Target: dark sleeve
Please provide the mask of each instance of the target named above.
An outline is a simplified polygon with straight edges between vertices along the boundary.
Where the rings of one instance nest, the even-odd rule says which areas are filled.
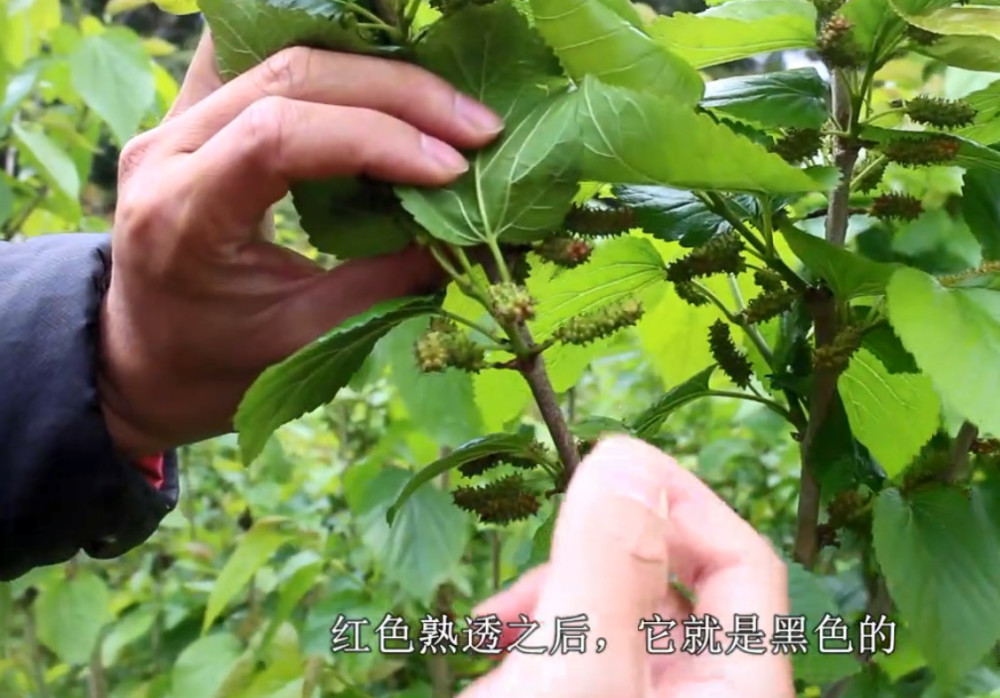
[[[110,239],[107,235],[89,234],[44,235],[25,242],[0,242],[0,581],[13,579],[35,567],[67,561],[81,549],[94,558],[117,557],[145,541],[177,502],[178,491],[176,454],[168,453],[164,461],[164,484],[158,491],[145,479],[140,470],[116,453],[100,410],[96,390],[97,347],[99,307],[110,276]]]

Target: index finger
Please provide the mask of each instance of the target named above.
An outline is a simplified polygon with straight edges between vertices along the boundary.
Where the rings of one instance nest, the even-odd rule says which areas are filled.
[[[179,91],[178,95],[165,116],[164,121],[177,117],[214,92],[222,86],[222,81],[215,64],[214,41],[207,26],[202,35]]]

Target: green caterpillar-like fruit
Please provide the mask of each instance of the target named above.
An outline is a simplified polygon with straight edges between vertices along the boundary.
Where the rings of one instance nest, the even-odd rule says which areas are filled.
[[[467,335],[459,331],[452,321],[442,318],[434,318],[431,322],[431,328],[419,337],[414,347],[414,352],[418,366],[422,372],[438,372],[453,367],[472,372],[477,372],[485,367],[485,350]]]
[[[752,374],[752,367],[746,355],[738,349],[732,339],[729,325],[722,320],[718,320],[710,327],[709,338],[709,343],[712,355],[718,365],[735,384],[742,388],[749,387]]]
[[[750,324],[759,324],[776,317],[791,307],[796,297],[796,293],[789,289],[781,288],[776,290],[768,291],[757,296],[749,302],[743,316],[744,321]]]
[[[827,508],[829,523],[836,528],[840,528],[847,524],[866,504],[868,500],[862,493],[856,490],[846,490],[836,495]]]
[[[817,39],[817,46],[820,57],[829,65],[835,68],[855,68],[861,65],[863,58],[863,52],[854,40],[852,23],[844,17],[838,15],[831,18],[822,24]]]
[[[476,487],[458,487],[452,493],[454,503],[460,508],[475,514],[485,523],[504,524],[525,519],[537,513],[540,507],[539,497],[528,488],[522,476],[517,474],[505,476],[494,482]]]
[[[600,199],[592,200],[581,206],[573,206],[564,220],[564,225],[566,229],[583,236],[596,237],[621,235],[636,227],[637,223],[634,211],[630,208]]]
[[[418,366],[422,372],[444,371],[447,367],[450,355],[449,348],[452,334],[445,332],[431,330],[420,336],[417,341],[414,350]]]
[[[468,478],[476,477],[498,466],[502,462],[503,454],[490,454],[465,463],[459,467],[461,474]]]
[[[888,160],[877,153],[869,153],[863,161],[857,166],[855,171],[860,174],[856,184],[856,190],[862,193],[869,193],[877,188],[881,184],[883,177],[888,165]]]
[[[632,298],[614,303],[594,311],[571,318],[554,332],[554,337],[559,341],[566,344],[584,345],[612,334],[622,328],[633,325],[640,319],[644,311],[640,302]]]
[[[879,195],[873,201],[871,208],[871,214],[879,219],[886,220],[897,219],[907,221],[917,219],[923,212],[923,206],[920,199],[911,195],[895,192]]]
[[[757,286],[766,292],[776,292],[784,289],[783,281],[780,274],[770,269],[759,269],[754,272],[753,278]]]
[[[667,279],[676,284],[719,273],[729,273],[736,274],[745,270],[745,261],[742,256],[744,244],[737,234],[730,231],[716,236],[703,245],[695,248],[686,256],[671,263],[667,270]]]
[[[490,454],[465,463],[458,467],[463,476],[470,478],[480,475],[503,463],[509,464],[513,467],[526,470],[535,469],[547,456],[545,447],[539,441],[534,441],[527,447],[527,455],[503,453]]]
[[[912,167],[945,163],[954,160],[958,153],[960,146],[960,141],[946,135],[936,135],[929,138],[914,138],[902,137],[892,140],[883,147],[883,151],[890,160],[905,166]]]
[[[861,344],[862,333],[859,327],[853,326],[847,326],[840,331],[831,343],[815,349],[814,364],[817,369],[826,369],[838,371],[846,368],[851,358]]]
[[[815,129],[787,129],[779,140],[774,143],[769,149],[790,163],[795,164],[814,156],[820,149],[822,145],[822,139],[820,131]]]
[[[706,305],[710,303],[708,299],[697,287],[693,281],[683,281],[674,283],[674,287],[677,294],[680,298],[690,305],[697,307]]]
[[[906,102],[905,111],[910,118],[918,122],[941,128],[956,128],[973,123],[978,113],[977,109],[964,100],[950,100],[922,95]]]
[[[534,250],[539,256],[560,266],[568,268],[573,268],[587,261],[590,257],[594,248],[592,244],[578,237],[552,237],[535,246]]]
[[[519,324],[535,317],[535,302],[526,287],[510,282],[502,282],[489,286],[488,291],[489,301],[496,317],[503,322]]]

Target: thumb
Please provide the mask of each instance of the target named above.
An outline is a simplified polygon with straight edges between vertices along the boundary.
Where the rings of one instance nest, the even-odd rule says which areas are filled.
[[[577,468],[556,525],[549,570],[533,618],[542,624],[536,643],[526,639],[525,645],[549,644],[549,656],[518,654],[509,658],[512,663],[533,662],[538,675],[539,695],[647,696],[650,682],[644,635],[639,629],[639,620],[651,617],[666,596],[669,588],[667,501],[668,474],[674,461],[641,441],[615,436],[601,442]],[[560,651],[556,627],[561,625],[564,638],[569,634],[570,619],[586,613],[587,635],[586,654]]]

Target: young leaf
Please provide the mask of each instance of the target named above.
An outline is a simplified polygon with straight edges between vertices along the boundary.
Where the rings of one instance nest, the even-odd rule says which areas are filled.
[[[569,97],[556,57],[508,0],[501,0],[493,4],[469,8],[435,23],[417,49],[418,63],[489,106],[505,119],[505,132],[494,143],[471,156],[471,170],[447,187],[432,189],[397,187],[397,192],[406,210],[435,237],[459,245],[476,245],[490,239],[529,241],[543,236],[563,220],[577,190],[578,141],[574,100]]]
[[[924,55],[938,60],[947,65],[974,71],[1000,72],[1000,40],[989,36],[953,35],[955,36],[944,36],[929,45],[916,45],[914,50]]]
[[[812,174],[791,165],[778,156],[715,121],[708,114],[700,114],[649,93],[642,93],[604,84],[588,76],[575,95],[580,104],[580,139],[584,148],[581,177],[595,181],[626,184],[663,184],[686,189],[784,193],[827,190],[836,184],[836,175],[832,168],[819,168]]]
[[[932,276],[913,268],[903,268],[894,273],[887,289],[889,319],[904,346],[914,357],[921,370],[929,376],[945,403],[953,405],[964,417],[988,433],[1000,433],[1000,415],[996,408],[996,396],[1000,386],[1000,291],[986,288],[945,288]]]
[[[243,642],[230,632],[220,632],[199,638],[185,648],[178,656],[170,674],[169,690],[178,691],[187,696],[215,696],[233,667],[244,653]]]
[[[679,12],[672,15],[659,17],[649,27],[650,36],[696,67],[706,67],[784,49],[811,48],[815,46],[815,9],[812,4],[801,0],[741,0],[710,8],[698,14]]]
[[[894,478],[902,472],[936,432],[940,423],[941,405],[930,379],[921,374],[891,374],[876,356],[861,348],[851,359],[847,368],[839,378],[838,387],[852,431],[857,439],[866,446],[889,477]]]
[[[961,202],[963,218],[971,231],[981,245],[984,259],[993,260],[1000,259],[1000,172],[986,169],[969,169],[965,171]]]
[[[315,13],[295,6],[282,6],[281,0],[199,0],[199,5],[212,32],[220,75],[225,82],[248,70],[284,48],[301,45],[353,53],[384,53],[387,49],[362,37],[356,26],[349,22],[338,21],[346,10],[340,2],[323,2],[329,13]]]
[[[282,527],[289,521],[282,517],[261,518],[246,532],[220,572],[212,588],[206,607],[202,628],[202,634],[207,633],[221,613],[257,572],[289,537],[289,532]]]
[[[366,312],[351,318],[283,361],[265,370],[244,396],[236,415],[235,424],[244,461],[248,464],[255,459],[272,433],[280,426],[330,401],[360,367],[378,340],[397,324],[405,319],[432,312],[438,305],[437,297],[410,297],[381,302]]]
[[[691,191],[655,185],[622,185],[614,187],[613,192],[619,202],[633,211],[639,227],[648,234],[665,241],[679,241],[684,247],[694,247],[702,244],[729,225],[723,218],[709,210],[702,200]],[[743,195],[735,198],[745,207],[753,206],[753,197]]]
[[[621,300],[636,298],[650,307],[658,301],[665,288],[663,259],[654,246],[647,240],[638,237],[624,236],[609,241],[597,247],[586,264],[549,277],[540,275],[529,278],[528,288],[538,300],[537,318],[531,324],[532,329],[541,339],[571,318]]]
[[[6,178],[6,175],[0,176],[0,227],[12,217],[14,209],[14,193]]]
[[[89,662],[102,630],[112,619],[110,593],[105,581],[86,568],[71,577],[64,577],[43,588],[34,610],[38,640],[54,652],[59,659],[69,665],[84,665]]]
[[[55,193],[74,201],[79,197],[81,182],[75,165],[67,153],[40,130],[30,129],[20,124],[12,124],[12,129],[15,139],[25,159],[34,166],[53,189]]]
[[[73,86],[85,103],[107,122],[119,145],[123,144],[135,134],[146,111],[152,107],[155,95],[152,62],[141,41],[133,32],[123,28],[111,28],[104,32],[84,37],[69,59]]]
[[[915,493],[907,500],[895,489],[883,490],[874,507],[873,537],[876,555],[885,577],[888,588],[913,636],[938,678],[945,682],[954,681],[979,662],[1000,636],[1000,544],[975,492],[969,497],[957,489],[939,488]]]
[[[962,99],[975,109],[977,113],[972,124],[956,130],[955,133],[973,141],[986,145],[991,145],[1000,141],[1000,81],[996,81],[984,88],[971,93]],[[996,46],[1000,51],[1000,40]]]
[[[630,13],[622,9],[629,3],[618,3],[614,6],[606,0],[530,0],[535,29],[555,51],[571,77],[578,79],[590,74],[607,83],[638,90],[647,90],[692,107],[701,97],[704,87],[701,77],[691,65],[651,39],[644,31],[633,8]]]
[[[293,203],[300,217],[300,224],[309,237],[310,243],[320,251],[344,259],[375,256],[399,251],[412,242],[418,229],[398,201],[390,184],[357,178],[337,178],[332,180],[299,182],[291,187]]]
[[[702,107],[763,126],[772,127],[818,129],[829,119],[828,97],[830,88],[813,67],[754,75],[733,77],[716,80],[708,83],[701,103]]]
[[[856,297],[882,294],[892,275],[899,265],[876,262],[848,250],[832,245],[825,240],[805,232],[791,225],[782,227],[782,234],[793,252],[807,268],[824,280],[841,300],[848,300]]]
[[[445,472],[477,459],[493,455],[504,455],[526,457],[531,457],[530,447],[534,441],[530,435],[523,433],[510,434],[506,433],[499,433],[476,438],[460,446],[446,456],[426,466],[413,476],[398,494],[392,504],[386,511],[387,521],[391,524],[405,502],[423,485]]]
[[[374,553],[384,575],[397,584],[407,597],[423,604],[430,602],[436,589],[455,574],[467,544],[469,533],[468,518],[464,512],[456,507],[447,493],[436,487],[422,487],[397,506],[392,526],[387,521],[387,510],[410,481],[412,472],[393,467],[384,470],[368,484],[363,494],[358,524],[365,546]]]
[[[713,364],[667,392],[648,408],[629,422],[629,426],[635,433],[637,437],[645,439],[655,435],[669,415],[678,408],[691,401],[708,394],[710,378],[717,367]]]

